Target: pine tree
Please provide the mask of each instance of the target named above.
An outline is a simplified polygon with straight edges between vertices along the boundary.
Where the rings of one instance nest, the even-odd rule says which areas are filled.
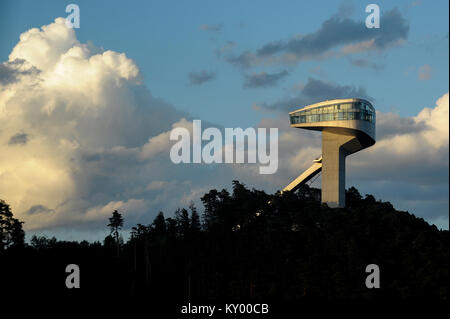
[[[109,218],[109,224],[106,226],[110,227],[111,233],[111,234],[114,238],[117,246],[117,254],[119,254],[120,241],[119,230],[123,227],[123,223],[124,221],[121,214],[116,210],[112,213],[112,218]]]

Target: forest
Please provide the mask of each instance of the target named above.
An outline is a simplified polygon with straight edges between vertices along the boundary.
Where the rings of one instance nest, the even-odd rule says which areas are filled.
[[[126,212],[114,211],[104,225],[111,231],[103,242],[61,241],[54,238],[33,236],[29,242],[25,242],[22,222],[15,219],[8,204],[0,200],[0,271],[1,293],[19,297],[43,295],[50,297],[114,298],[120,297],[145,298],[153,301],[168,300],[178,303],[190,301],[215,302],[219,300],[276,301],[297,301],[315,299],[404,299],[409,298],[448,299],[448,230],[441,230],[410,213],[396,210],[390,203],[377,200],[371,195],[362,196],[353,186],[346,192],[347,208],[332,209],[318,201],[319,190],[305,186],[296,192],[268,194],[263,191],[248,188],[238,181],[233,181],[232,191],[212,189],[201,198],[204,207],[199,209],[192,204],[188,207],[179,209],[168,218],[161,211],[150,225],[134,225],[128,239],[124,241],[121,235]],[[368,274],[364,271],[368,264],[377,264],[380,270],[380,289],[368,289],[364,283]],[[64,283],[68,275],[65,271],[67,264],[77,264],[80,269],[80,289],[68,289]]]

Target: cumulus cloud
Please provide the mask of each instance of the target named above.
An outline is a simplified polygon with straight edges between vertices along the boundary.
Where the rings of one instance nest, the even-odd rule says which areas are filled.
[[[159,209],[175,209],[199,190],[212,185],[200,178],[199,184],[191,183],[192,177],[200,175],[198,171],[205,167],[185,168],[173,165],[168,157],[170,144],[168,133],[173,126],[187,125],[186,114],[177,110],[162,100],[154,97],[142,83],[138,66],[123,53],[100,49],[79,42],[73,29],[66,28],[64,18],[57,18],[54,22],[39,29],[33,28],[23,33],[6,61],[2,63],[0,87],[0,119],[2,126],[0,133],[0,196],[11,205],[15,215],[25,222],[26,230],[48,229],[55,227],[104,227],[106,216],[114,209],[123,210],[127,224],[132,224],[141,218],[150,223]],[[163,191],[148,186],[154,180],[168,183]]]
[[[200,85],[204,83],[212,80],[216,77],[216,73],[212,72],[208,72],[208,71],[203,70],[199,72],[189,72],[188,74],[188,78],[191,85]]]
[[[344,98],[352,98],[356,97],[371,100],[364,87],[357,87],[346,85],[341,85],[316,79],[312,78],[309,78],[306,84],[298,89],[296,93],[292,96],[287,97],[272,103],[268,103],[266,102],[259,104],[259,107],[269,110],[286,111],[291,111],[307,105],[329,99]]]
[[[307,60],[318,60],[336,56],[346,55],[366,51],[381,51],[398,44],[407,39],[410,26],[397,8],[381,13],[380,23],[382,27],[378,29],[372,29],[366,28],[364,21],[356,21],[348,18],[346,14],[337,14],[322,23],[321,27],[317,31],[302,35],[296,36],[288,40],[283,40],[273,41],[264,45],[255,51],[245,51],[238,55],[233,55],[227,56],[226,61],[243,69],[262,64],[285,63],[295,63]]]
[[[17,81],[24,76],[35,75],[40,72],[37,68],[28,63],[22,59],[16,59],[11,61],[7,61],[0,64],[0,85],[6,85]]]
[[[250,74],[245,76],[244,88],[263,88],[276,86],[280,80],[286,77],[290,73],[286,70],[282,70],[282,71],[274,73],[269,73],[263,72]]]
[[[379,136],[375,145],[358,155],[359,160],[354,162],[356,172],[360,172],[362,178],[372,178],[375,171],[378,180],[401,180],[419,185],[430,185],[435,183],[440,184],[448,181],[448,168],[449,126],[449,106],[448,101],[449,97],[447,93],[437,100],[436,105],[432,108],[426,107],[416,116],[405,120],[412,128],[404,129],[405,123],[397,124],[392,120],[392,114],[383,114],[377,111],[377,135]],[[390,125],[391,129],[390,133],[383,136],[382,130]],[[371,171],[365,171],[369,166]]]

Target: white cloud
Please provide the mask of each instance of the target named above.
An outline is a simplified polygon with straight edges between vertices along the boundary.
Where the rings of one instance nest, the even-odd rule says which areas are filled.
[[[114,209],[122,209],[131,213],[130,218],[138,218],[147,203],[145,186],[171,168],[163,158],[170,140],[165,138],[172,125],[188,123],[181,119],[186,115],[159,99],[154,98],[146,88],[141,84],[139,70],[135,62],[122,53],[101,50],[79,42],[73,29],[66,28],[64,18],[57,18],[54,22],[39,29],[35,28],[23,33],[4,65],[9,81],[0,81],[0,155],[0,194],[12,207],[14,214],[25,222],[25,229],[40,229],[58,226],[83,224],[102,220]],[[11,78],[11,72],[19,70],[21,74]],[[17,136],[21,136],[20,143],[10,143],[17,140]]]
[[[138,213],[141,214],[145,212],[147,204],[145,200],[141,199],[130,199],[126,201],[112,201],[102,206],[97,206],[89,209],[83,217],[83,221],[95,221],[100,220],[104,221],[108,219],[113,211],[117,210],[120,212],[124,213],[124,218],[127,218],[127,214],[134,214]]]
[[[436,148],[444,147],[448,147],[449,139],[449,94],[447,93],[437,100],[435,108],[425,108],[420,112],[416,118],[415,118],[417,122],[424,122],[431,128],[423,132],[423,137],[431,144]]]
[[[14,48],[9,57],[10,61],[17,59],[17,58],[26,60],[39,69],[46,70],[53,67],[59,60],[61,56],[71,48],[80,45],[76,38],[74,30],[66,27],[64,18],[57,18],[54,23],[42,27],[41,30],[37,28],[33,28],[21,34],[19,43]]]
[[[412,120],[411,126],[417,126],[421,129],[403,132],[401,131],[396,134],[378,140],[374,146],[355,156],[355,160],[350,163],[363,170],[367,170],[370,166],[372,172],[377,171],[376,177],[386,179],[392,178],[393,174],[399,178],[403,175],[403,180],[413,181],[418,184],[423,183],[427,180],[435,184],[436,180],[424,179],[425,175],[430,174],[429,170],[436,172],[437,169],[442,169],[448,165],[449,131],[449,97],[447,93],[437,100],[435,107],[431,108],[426,107],[416,116]],[[384,117],[377,116],[379,120],[383,120]],[[384,126],[381,122],[378,126]]]
[[[159,154],[163,153],[168,154],[170,150],[172,144],[170,141],[170,135],[171,131],[170,130],[157,135],[150,138],[147,143],[143,145],[139,155],[141,159],[149,159]],[[172,123],[172,128],[180,127],[188,129],[191,134],[192,132],[192,126],[193,126],[192,122],[188,122],[184,117],[181,120],[173,124]]]

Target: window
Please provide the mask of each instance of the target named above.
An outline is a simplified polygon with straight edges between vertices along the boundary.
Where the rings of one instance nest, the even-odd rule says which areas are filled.
[[[331,114],[329,113],[325,113],[327,114],[322,114],[321,117],[321,121],[330,121],[331,119]]]
[[[345,104],[341,104],[341,110],[345,110],[346,111],[352,108],[352,104],[347,103]]]
[[[341,120],[362,120],[374,123],[375,121],[375,112],[373,108],[370,104],[361,102],[356,102],[352,103],[347,103],[323,106],[297,112],[291,114],[290,118],[291,124],[308,123]]]

